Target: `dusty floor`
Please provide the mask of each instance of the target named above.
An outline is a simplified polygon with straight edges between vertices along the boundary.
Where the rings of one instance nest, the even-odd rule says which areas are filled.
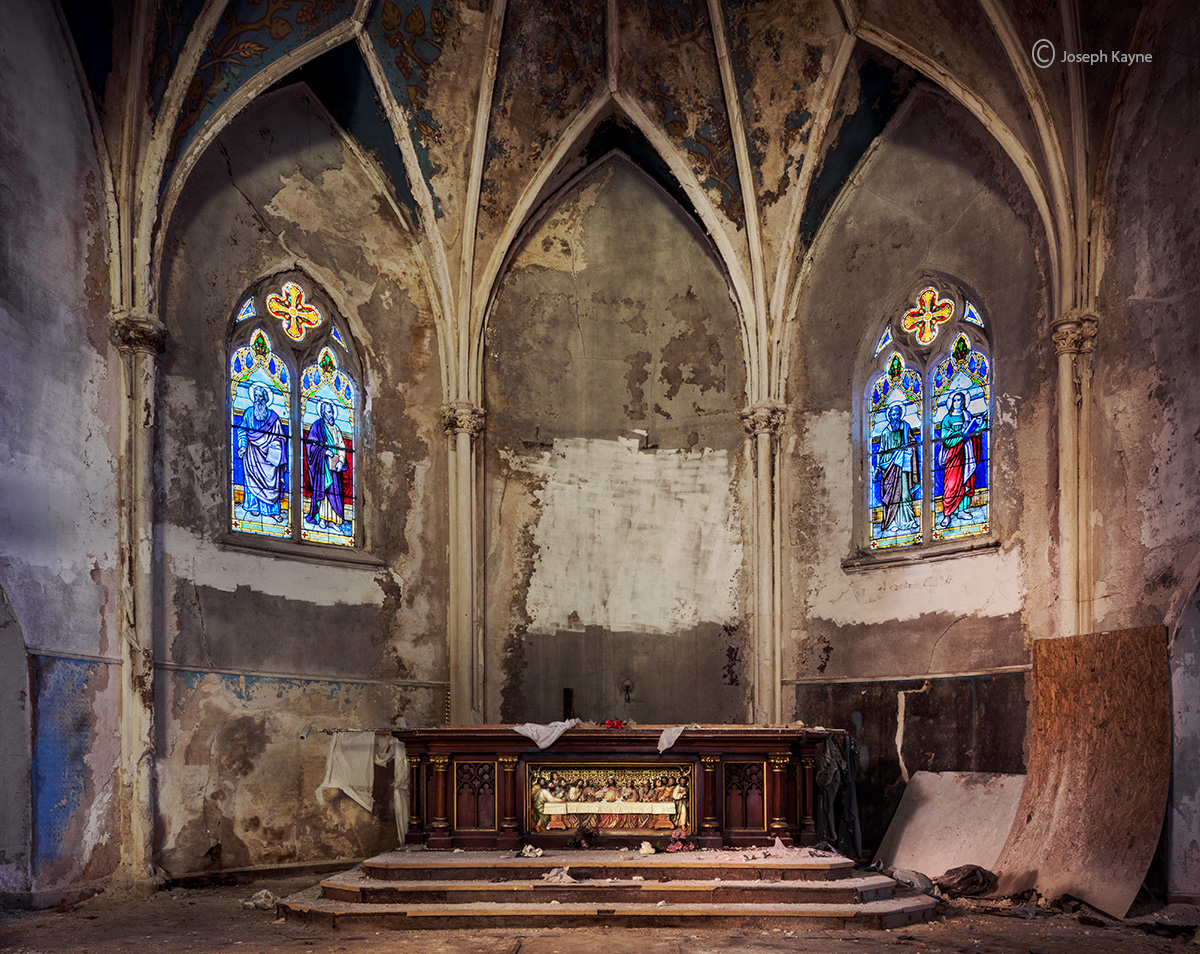
[[[171,954],[182,952],[235,952],[239,954],[378,954],[402,951],[406,954],[695,954],[714,952],[857,952],[911,951],[1022,954],[1056,954],[1070,952],[1186,952],[1194,950],[1193,929],[1170,924],[1172,914],[1143,905],[1124,923],[1105,919],[1086,908],[1074,913],[1057,912],[1029,919],[1012,913],[1010,904],[956,901],[933,923],[890,931],[824,931],[801,934],[782,930],[741,930],[733,932],[672,929],[639,930],[586,927],[570,929],[392,932],[355,931],[326,932],[276,920],[273,911],[245,909],[241,903],[262,889],[282,897],[312,885],[317,879],[310,875],[302,878],[270,879],[242,885],[192,889],[176,888],[149,896],[118,898],[99,896],[69,908],[36,912],[0,911],[0,950],[30,954],[144,952]]]

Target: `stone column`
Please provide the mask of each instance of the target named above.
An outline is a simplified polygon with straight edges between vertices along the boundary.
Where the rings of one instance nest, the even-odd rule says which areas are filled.
[[[1090,632],[1092,624],[1092,568],[1090,538],[1091,488],[1089,435],[1091,362],[1097,325],[1096,316],[1074,310],[1055,320],[1051,327],[1057,362],[1058,462],[1059,494],[1059,636]]]
[[[443,407],[443,421],[450,438],[450,467],[451,485],[450,518],[450,578],[448,642],[449,656],[449,720],[452,725],[472,724],[482,720],[483,698],[483,653],[479,628],[476,624],[476,529],[475,440],[483,430],[485,415],[483,410],[468,402],[457,402]]]
[[[114,315],[111,334],[119,352],[122,366],[121,533],[120,552],[122,568],[121,607],[121,710],[120,714],[121,768],[120,804],[121,848],[119,878],[137,885],[151,886],[162,879],[153,859],[155,744],[154,718],[155,664],[153,613],[154,585],[153,515],[154,497],[154,440],[156,421],[156,384],[157,358],[165,346],[165,329],[155,316],[140,310]]]
[[[754,622],[755,674],[753,717],[755,723],[778,724],[782,722],[781,663],[781,629],[776,607],[779,565],[776,559],[775,480],[775,454],[777,438],[785,420],[786,408],[776,405],[759,405],[746,409],[741,415],[741,422],[750,440],[754,464],[754,523],[755,577]]]

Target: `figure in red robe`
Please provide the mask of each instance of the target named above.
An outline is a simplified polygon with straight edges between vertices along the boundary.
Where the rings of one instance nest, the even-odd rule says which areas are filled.
[[[982,450],[982,419],[969,413],[965,391],[957,391],[951,394],[948,411],[941,423],[941,447],[939,453],[939,462],[943,469],[943,516],[940,522],[941,528],[950,528],[957,513],[971,507]]]

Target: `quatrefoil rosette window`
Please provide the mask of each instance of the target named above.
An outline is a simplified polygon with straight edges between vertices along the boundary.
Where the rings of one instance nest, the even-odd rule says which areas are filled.
[[[227,339],[227,422],[229,434],[229,527],[233,532],[263,538],[342,547],[361,546],[358,448],[362,427],[361,371],[348,327],[318,286],[302,275],[287,275],[263,281],[239,301],[231,319]]]
[[[959,288],[948,283],[923,283],[897,308],[873,338],[866,389],[862,397],[864,497],[863,541],[872,550],[915,548],[942,541],[990,534],[992,505],[991,436],[993,378],[989,329],[979,306]]]

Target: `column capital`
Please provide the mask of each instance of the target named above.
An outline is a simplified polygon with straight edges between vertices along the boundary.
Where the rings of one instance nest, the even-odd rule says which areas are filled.
[[[466,433],[473,438],[477,437],[483,430],[486,414],[484,410],[469,402],[461,401],[447,404],[442,406],[443,425],[449,434]]]
[[[140,352],[151,354],[160,354],[165,346],[167,335],[165,325],[153,314],[141,308],[114,313],[111,325],[111,338],[119,350],[124,353]]]
[[[1056,354],[1078,354],[1091,353],[1094,349],[1094,342],[1097,332],[1098,316],[1084,310],[1072,310],[1053,320],[1050,326]]]
[[[755,436],[763,432],[776,437],[781,432],[786,416],[787,410],[786,406],[766,403],[748,407],[740,413],[740,421],[743,428],[749,436]]]

